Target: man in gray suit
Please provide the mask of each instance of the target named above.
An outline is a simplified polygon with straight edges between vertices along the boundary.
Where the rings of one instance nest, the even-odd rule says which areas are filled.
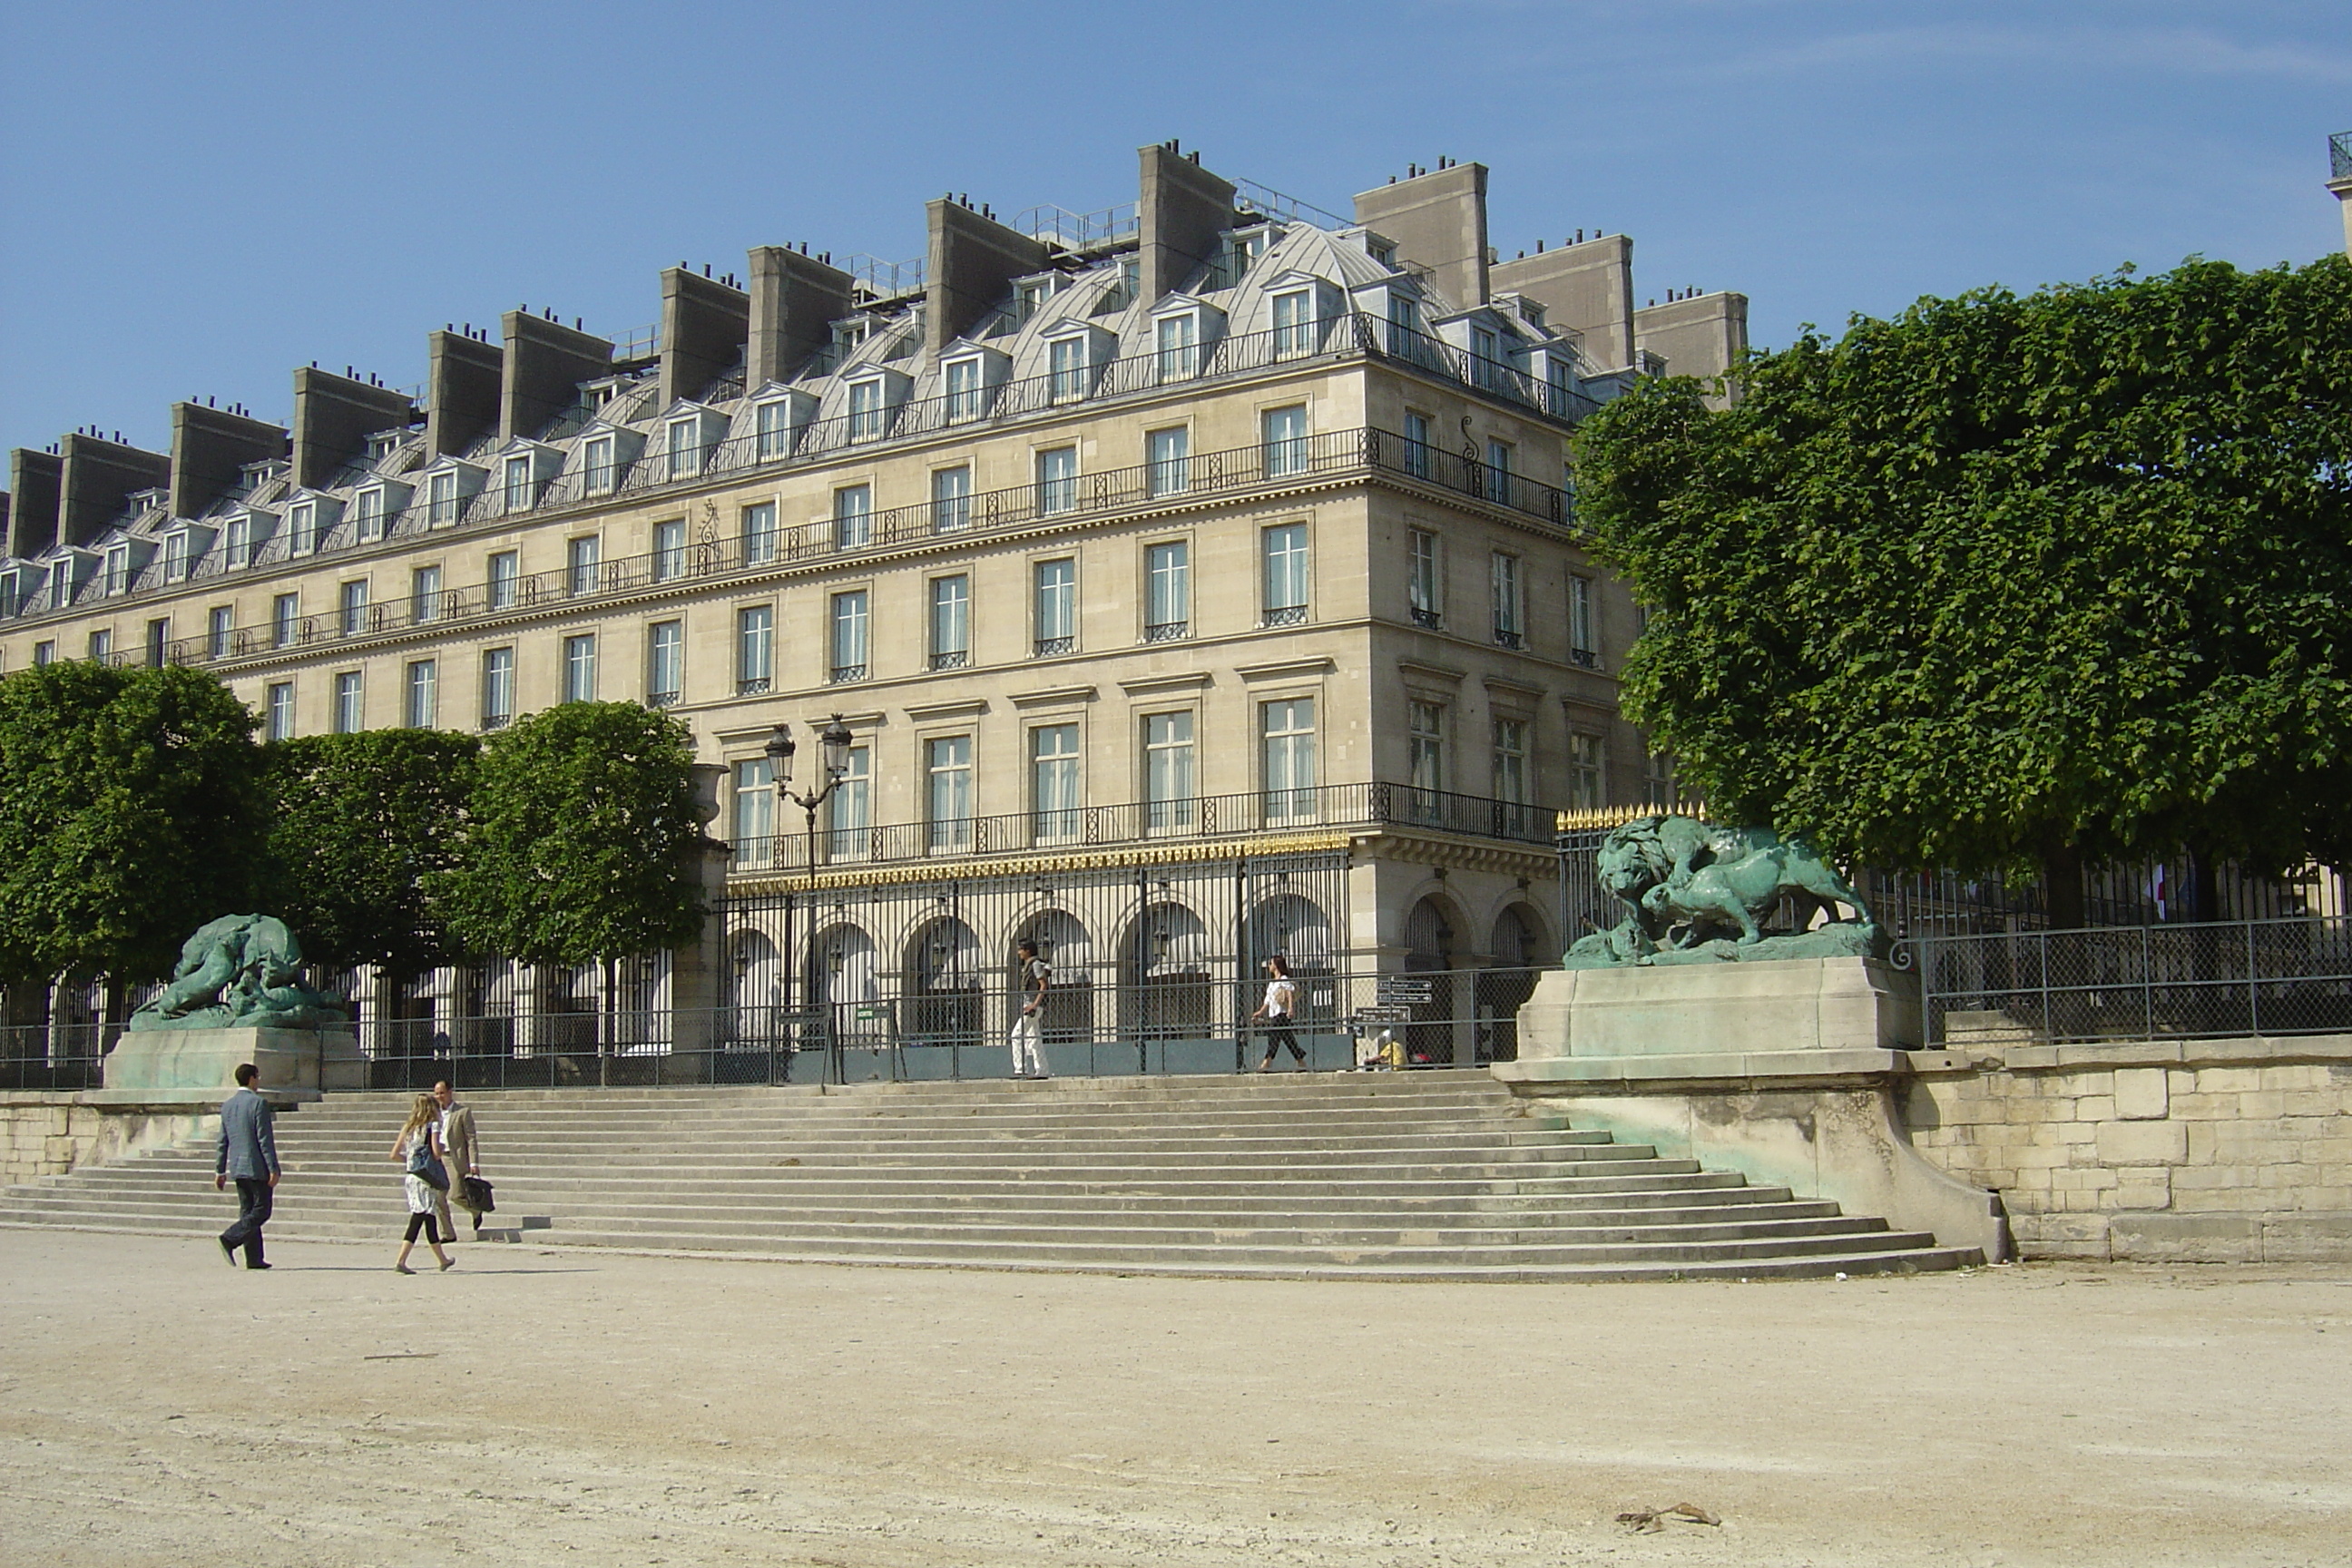
[[[274,1143],[273,1111],[257,1089],[259,1070],[253,1063],[238,1065],[233,1073],[239,1090],[223,1102],[216,1153],[215,1190],[223,1190],[231,1178],[236,1183],[240,1204],[239,1218],[217,1238],[226,1260],[235,1268],[237,1249],[243,1248],[247,1269],[266,1269],[271,1266],[264,1259],[262,1227],[272,1212],[272,1192],[279,1178],[280,1167]]]

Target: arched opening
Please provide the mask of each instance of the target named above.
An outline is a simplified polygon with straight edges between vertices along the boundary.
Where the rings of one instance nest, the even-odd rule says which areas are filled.
[[[1278,891],[1260,900],[1251,910],[1246,928],[1251,984],[1263,984],[1265,960],[1277,954],[1284,958],[1297,989],[1297,1030],[1313,1062],[1316,1045],[1308,1037],[1335,1031],[1338,1005],[1334,946],[1329,918],[1315,901],[1288,891]],[[1244,997],[1254,1008],[1262,993],[1255,993]]]
[[[901,1039],[908,1045],[977,1045],[983,1034],[982,977],[979,942],[969,924],[951,915],[934,919],[919,929],[909,942],[905,954],[905,999],[899,1022]]]
[[[1210,1039],[1213,1029],[1215,988],[1211,969],[1207,931],[1200,917],[1186,906],[1171,900],[1150,904],[1129,926],[1119,954],[1122,1037],[1135,1041],[1148,1062],[1155,1050],[1164,1062],[1172,1047],[1181,1056]]]
[[[780,1018],[785,1005],[783,962],[772,941],[762,931],[754,929],[738,931],[730,953],[730,1006],[721,1020],[721,1039],[727,1043],[772,1049],[780,1034]]]
[[[1094,1031],[1093,961],[1089,933],[1079,919],[1065,910],[1048,910],[1029,917],[1014,939],[1036,942],[1040,956],[1053,968],[1042,1025],[1044,1037],[1048,1045],[1091,1042]],[[1017,1013],[1029,987],[1020,973],[1017,952],[1009,955],[1013,994],[1007,1012]]]
[[[1453,954],[1460,936],[1448,910],[1433,898],[1424,897],[1409,910],[1402,935],[1408,951],[1403,966],[1407,973],[1427,976],[1432,985],[1431,1001],[1413,1005],[1414,1021],[1403,1026],[1407,1066],[1449,1066],[1456,1058],[1455,1001]]]
[[[1534,990],[1538,968],[1551,957],[1536,912],[1523,904],[1513,904],[1498,913],[1489,946],[1494,964],[1476,975],[1477,1058],[1481,1062],[1517,1059],[1517,1013]]]

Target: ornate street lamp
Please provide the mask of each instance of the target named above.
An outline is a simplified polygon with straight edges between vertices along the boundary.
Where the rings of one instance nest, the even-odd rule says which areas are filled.
[[[789,723],[779,723],[763,750],[771,762],[773,784],[779,800],[800,805],[805,815],[807,885],[813,893],[817,863],[815,822],[819,809],[848,774],[848,754],[855,737],[837,712],[818,737],[821,777],[803,791],[793,792],[790,787],[797,748]],[[792,905],[788,899],[786,908],[785,953],[788,964],[793,949],[791,929]],[[791,1002],[791,992],[801,977],[789,972],[785,977],[788,1006]],[[812,910],[811,921],[814,941],[815,919]]]

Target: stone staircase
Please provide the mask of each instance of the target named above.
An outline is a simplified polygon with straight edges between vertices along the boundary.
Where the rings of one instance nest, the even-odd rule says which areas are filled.
[[[1212,1276],[1506,1280],[1801,1277],[1957,1268],[1979,1257],[1817,1202],[1531,1115],[1484,1074],[1283,1074],[1244,1079],[1109,1079],[729,1089],[513,1090],[470,1095],[499,1206],[491,1223],[537,1245],[749,1255],[799,1261]],[[341,1094],[278,1118],[277,1138],[286,1171],[271,1238],[395,1241],[405,1214],[389,1150],[408,1095]],[[210,1144],[181,1146],[0,1192],[0,1223],[209,1236],[233,1217],[233,1205],[212,1190]]]

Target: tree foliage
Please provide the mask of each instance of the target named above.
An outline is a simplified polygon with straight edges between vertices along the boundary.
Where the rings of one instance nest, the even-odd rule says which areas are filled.
[[[108,974],[137,982],[168,974],[183,941],[207,920],[253,906],[263,860],[267,813],[252,713],[213,676],[178,668],[121,668],[93,661],[26,668],[0,680],[0,977],[23,980]]]
[[[394,729],[286,740],[265,747],[268,787],[276,805],[270,842],[277,912],[296,931],[310,961],[337,969],[373,963],[401,976],[421,973],[459,956],[439,900],[428,893],[434,879],[456,867],[457,839],[474,782],[480,744],[468,735],[425,729]]]
[[[1650,383],[1585,422],[1576,447],[1580,506],[1652,616],[1624,670],[1627,712],[1678,754],[1685,776],[1728,815],[1811,834],[1830,849],[1880,864],[2009,870],[2187,848],[2277,867],[2312,856],[2340,864],[2352,846],[2352,656],[2344,642],[2352,596],[2352,265],[2333,256],[2310,267],[2251,272],[2198,260],[2156,279],[2108,278],[2021,297],[1996,289],[1918,303],[1890,321],[1857,318],[1835,343],[1813,333],[1743,368],[1741,401],[1716,413],[1687,379]]]
[[[676,720],[629,703],[567,703],[501,731],[485,745],[455,868],[428,880],[428,889],[443,901],[451,931],[467,948],[530,962],[572,964],[660,951],[693,941],[705,915],[697,859],[707,843],[694,796],[691,735]]]

